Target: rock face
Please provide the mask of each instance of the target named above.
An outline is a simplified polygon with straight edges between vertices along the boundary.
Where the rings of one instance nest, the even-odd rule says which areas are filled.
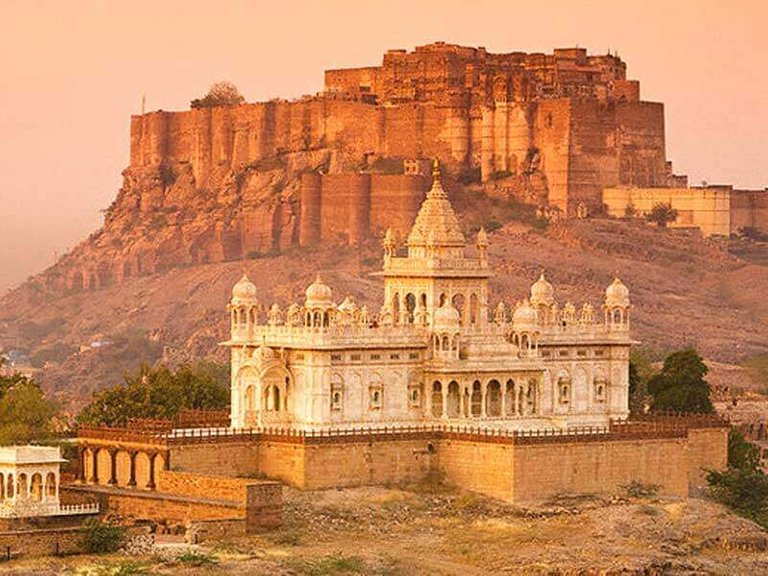
[[[502,198],[514,196],[539,206],[550,205],[571,216],[601,210],[601,188],[621,184],[657,186],[666,182],[662,104],[640,102],[638,82],[626,80],[626,65],[616,56],[589,56],[584,49],[557,50],[552,54],[489,54],[484,50],[438,43],[407,52],[388,51],[381,67],[326,71],[326,90],[316,97],[177,112],[158,111],[132,117],[130,161],[121,190],[106,214],[104,227],[62,260],[45,278],[50,287],[70,290],[95,289],[121,282],[127,277],[149,274],[175,267],[234,260],[282,251],[294,245],[356,243],[379,234],[391,224],[398,233],[408,228],[428,184],[422,164],[437,157],[453,183],[484,183],[485,191]]]

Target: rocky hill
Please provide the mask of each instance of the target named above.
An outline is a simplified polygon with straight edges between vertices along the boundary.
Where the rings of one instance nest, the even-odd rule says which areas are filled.
[[[227,360],[217,343],[227,338],[228,323],[227,304],[231,287],[245,270],[256,281],[262,304],[303,300],[303,291],[319,270],[339,301],[349,293],[376,310],[381,303],[381,280],[369,275],[382,265],[379,241],[371,240],[361,246],[287,250],[282,254],[237,262],[190,265],[150,275],[125,279],[123,283],[97,290],[60,293],[33,279],[0,300],[3,346],[24,351],[42,369],[40,376],[46,388],[72,409],[86,401],[92,391],[121,381],[124,372],[143,362],[179,362],[203,357]],[[503,298],[509,305],[523,298],[542,267],[556,288],[558,301],[600,305],[603,291],[617,271],[632,291],[634,336],[645,346],[659,353],[695,344],[708,359],[726,367],[756,354],[768,352],[768,307],[761,287],[768,285],[768,267],[752,263],[729,253],[724,244],[637,223],[598,219],[562,222],[542,231],[511,220],[491,233],[489,257],[497,275],[491,280],[491,305]],[[484,221],[511,217],[505,203],[465,199],[456,199],[468,233]],[[730,383],[744,376],[739,370],[715,371],[712,377],[719,383]]]

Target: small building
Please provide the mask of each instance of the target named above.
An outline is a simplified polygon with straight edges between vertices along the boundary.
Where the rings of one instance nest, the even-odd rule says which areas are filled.
[[[0,518],[47,516],[98,513],[99,509],[98,504],[89,504],[62,506],[59,500],[60,476],[60,465],[66,461],[61,456],[59,447],[25,445],[0,447]]]

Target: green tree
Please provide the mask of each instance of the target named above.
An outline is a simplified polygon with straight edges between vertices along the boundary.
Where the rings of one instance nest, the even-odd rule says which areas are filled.
[[[56,404],[46,398],[44,393],[36,382],[22,375],[15,374],[9,377],[0,377],[0,445],[7,444],[22,444],[31,442],[48,440],[52,435],[52,421],[58,410]]]
[[[678,216],[678,211],[672,208],[671,203],[656,203],[648,214],[646,214],[646,219],[650,222],[654,222],[660,227],[665,227],[676,220]]]
[[[695,349],[687,349],[670,354],[664,361],[662,370],[650,378],[648,382],[648,391],[653,397],[652,410],[657,411],[669,410],[688,413],[692,412],[711,413],[713,408],[710,398],[710,388],[704,377],[707,373],[708,369]]]
[[[741,432],[732,429],[729,433],[728,450],[728,464],[730,468],[747,472],[754,472],[758,470],[760,465],[760,450],[758,446],[746,440],[744,436]]]
[[[192,109],[203,108],[208,108],[222,106],[236,106],[242,104],[245,100],[235,85],[230,82],[224,81],[215,83],[211,86],[207,94],[202,98],[192,100],[190,105]]]
[[[207,361],[191,365],[185,364],[173,371],[166,366],[154,368],[143,365],[135,375],[126,375],[124,384],[96,393],[91,403],[84,408],[77,417],[78,422],[95,425],[124,426],[131,418],[154,418],[173,419],[182,409],[220,409],[229,405],[229,386],[228,367]]]

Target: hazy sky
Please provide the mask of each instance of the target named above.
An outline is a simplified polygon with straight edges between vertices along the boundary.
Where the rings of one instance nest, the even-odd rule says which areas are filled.
[[[55,252],[62,253],[101,225],[101,212],[115,196],[128,160],[130,115],[140,112],[141,95],[146,93],[147,109],[187,109],[190,99],[203,95],[211,83],[224,79],[234,82],[249,101],[314,93],[322,88],[324,68],[378,65],[386,48],[408,48],[438,40],[488,48],[490,52],[543,51],[577,45],[597,53],[616,50],[628,65],[628,78],[641,80],[641,98],[666,103],[667,154],[679,173],[688,173],[692,182],[731,183],[743,187],[768,187],[768,4],[762,1],[646,0],[641,2],[601,1],[399,1],[242,1],[212,0],[103,2],[0,0],[0,291],[52,263]]]

